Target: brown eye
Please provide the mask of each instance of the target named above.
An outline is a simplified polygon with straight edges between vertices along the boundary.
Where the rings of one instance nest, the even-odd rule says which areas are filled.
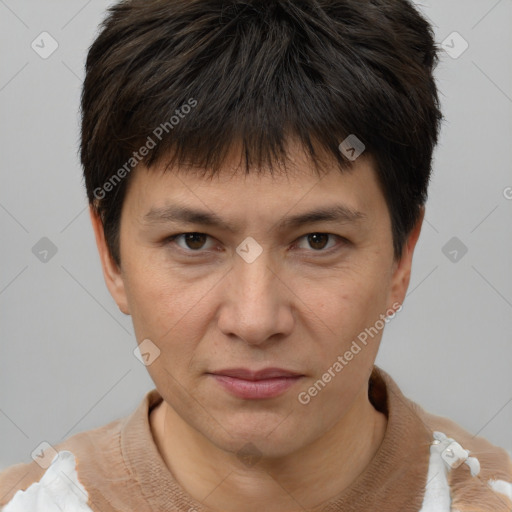
[[[329,237],[331,235],[324,233],[314,233],[307,235],[308,242],[311,247],[316,250],[320,250],[325,248],[326,244],[328,243]]]
[[[201,249],[206,241],[207,235],[200,233],[188,233],[184,235],[184,239],[187,246],[187,248],[195,250]]]
[[[181,249],[185,251],[192,252],[199,252],[203,249],[207,249],[212,248],[207,246],[208,239],[211,238],[207,234],[195,232],[188,233],[183,233],[169,237],[166,241],[167,244],[175,244]]]
[[[327,255],[342,249],[350,243],[347,239],[339,235],[328,233],[320,233],[316,232],[304,235],[297,240],[294,246],[302,251],[306,251],[310,253],[318,253],[318,256]]]

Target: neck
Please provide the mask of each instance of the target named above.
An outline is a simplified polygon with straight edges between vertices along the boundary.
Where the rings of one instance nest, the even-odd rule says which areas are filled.
[[[292,512],[314,507],[342,492],[361,474],[377,452],[384,436],[387,420],[383,414],[375,410],[368,399],[367,387],[360,394],[346,415],[319,439],[295,452],[280,458],[262,458],[252,467],[244,467],[233,453],[221,450],[196,430],[182,420],[165,401],[151,412],[150,421],[153,436],[164,461],[176,480],[190,496],[215,511],[234,512],[240,510],[278,512],[284,510]]]

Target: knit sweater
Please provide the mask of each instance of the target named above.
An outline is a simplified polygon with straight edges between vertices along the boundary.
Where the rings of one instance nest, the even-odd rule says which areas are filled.
[[[450,420],[430,414],[403,395],[397,385],[386,372],[375,366],[370,378],[369,397],[373,406],[387,416],[387,426],[383,440],[373,459],[349,487],[310,510],[314,512],[457,512],[512,512],[512,462],[506,451],[491,444],[481,437],[475,437]],[[85,512],[211,512],[210,508],[194,499],[177,482],[165,464],[152,435],[148,414],[163,400],[157,389],[148,392],[136,410],[130,415],[98,428],[76,434],[54,447],[56,452],[49,467],[44,468],[35,462],[18,464],[0,472],[0,505],[2,512],[52,512],[62,511]]]

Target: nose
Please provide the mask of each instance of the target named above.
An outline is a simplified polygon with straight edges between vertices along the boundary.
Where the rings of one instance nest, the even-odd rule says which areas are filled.
[[[293,295],[284,276],[271,267],[271,263],[264,252],[255,261],[248,263],[236,254],[233,266],[222,283],[220,291],[222,297],[218,320],[218,328],[227,336],[240,338],[250,345],[263,345],[269,341],[273,342],[292,333],[294,322]]]

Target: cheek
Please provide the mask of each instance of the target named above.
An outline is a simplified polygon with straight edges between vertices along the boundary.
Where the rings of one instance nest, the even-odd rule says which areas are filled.
[[[163,265],[157,262],[153,264],[137,264],[137,261],[130,261],[127,267],[125,285],[135,330],[138,336],[149,337],[166,340],[174,335],[174,331],[188,325],[200,325],[198,319],[202,316],[201,307],[208,299],[209,279],[187,279],[182,270]]]
[[[137,265],[134,260],[127,267],[125,284],[136,337],[139,342],[148,338],[161,350],[157,360],[147,368],[153,380],[163,386],[172,385],[173,377],[184,383],[189,373],[193,373],[195,363],[194,354],[205,336],[216,308],[216,285],[219,281],[219,276],[215,274],[194,275],[184,273],[182,269],[156,263],[148,264],[149,258],[141,258],[146,264]]]
[[[386,311],[386,302],[388,283],[383,273],[372,271],[368,267],[345,273],[317,283],[303,288],[308,297],[307,301],[314,313],[310,318],[311,337],[314,341],[314,375],[306,388],[301,390],[312,397],[307,407],[311,417],[322,417],[325,424],[329,425],[336,421],[349,409],[357,394],[363,388],[371,373],[382,334],[382,328],[375,329],[376,321],[381,325],[380,315]]]
[[[133,323],[136,339],[140,342],[145,339],[150,339],[160,350],[158,358],[146,368],[159,390],[167,390],[173,394],[180,394],[180,382],[186,382],[193,363],[194,352],[203,337],[207,323],[207,312],[204,308],[208,305],[208,296],[197,286],[183,286],[178,280],[174,280],[154,271],[132,273],[128,285],[128,291]]]
[[[355,335],[357,331],[373,324],[386,309],[389,284],[384,272],[372,271],[371,267],[364,268],[360,267],[328,276],[315,281],[301,282],[301,290],[297,290],[297,295],[305,297],[304,304],[321,323],[329,329],[333,335],[337,335],[343,340]]]

